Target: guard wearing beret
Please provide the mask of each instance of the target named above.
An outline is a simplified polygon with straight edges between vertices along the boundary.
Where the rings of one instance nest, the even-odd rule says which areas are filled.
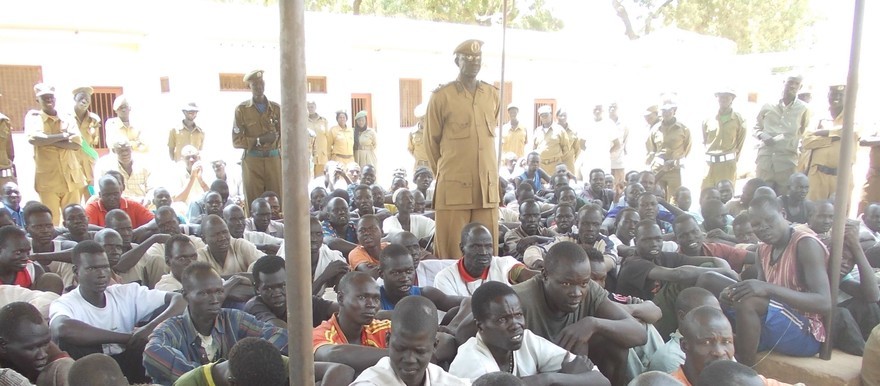
[[[735,183],[737,174],[737,164],[745,139],[747,131],[743,117],[732,109],[732,104],[737,95],[731,88],[724,88],[715,93],[719,105],[719,109],[715,117],[705,120],[702,124],[703,143],[706,148],[706,161],[708,165],[708,171],[702,183],[702,189],[716,186],[719,181],[728,180]]]
[[[106,144],[116,143],[120,138],[124,140],[128,141],[133,150],[142,153],[147,153],[149,150],[148,146],[141,138],[141,133],[139,129],[133,127],[130,122],[130,118],[131,106],[125,95],[120,95],[115,98],[113,105],[113,109],[117,116],[113,118],[108,119],[105,124],[107,140]]]
[[[435,256],[448,259],[461,257],[460,234],[463,227],[470,222],[480,222],[492,232],[496,253],[498,237],[499,201],[499,179],[496,152],[497,119],[500,107],[498,90],[491,85],[476,79],[481,68],[482,42],[478,40],[466,40],[454,50],[455,62],[459,69],[459,74],[456,80],[441,86],[434,91],[428,103],[425,124],[428,162],[436,177],[436,188],[433,201],[436,221]]]
[[[255,70],[245,75],[243,79],[248,85],[252,93],[252,98],[243,102],[236,107],[232,135],[233,147],[244,150],[242,158],[242,180],[245,191],[245,202],[250,202],[258,197],[266,191],[272,191],[282,196],[281,175],[280,132],[280,105],[268,99],[264,94],[265,85],[262,70]]]
[[[61,222],[60,210],[68,205],[80,203],[82,190],[86,185],[85,176],[76,155],[81,149],[81,135],[75,121],[68,115],[58,114],[55,105],[55,87],[41,83],[34,86],[36,99],[40,106],[40,110],[31,110],[27,112],[24,122],[25,132],[29,142],[34,146],[35,178],[34,190],[38,193],[41,202],[50,209],[55,225]]]
[[[806,133],[802,142],[803,150],[800,161],[800,169],[809,177],[809,189],[806,199],[812,201],[831,199],[837,188],[837,178],[839,167],[839,159],[842,134],[845,93],[845,85],[833,85],[829,87],[828,98],[830,116],[835,118],[833,120],[825,119],[820,120],[816,130]],[[855,151],[850,165],[843,165],[850,168],[855,161]],[[853,183],[850,179],[849,191],[853,191]]]

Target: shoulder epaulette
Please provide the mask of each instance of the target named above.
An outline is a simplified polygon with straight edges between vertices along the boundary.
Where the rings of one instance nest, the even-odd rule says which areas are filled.
[[[480,83],[484,84],[493,88],[497,91],[498,90],[500,90],[499,87],[495,86],[494,84],[490,84],[484,81],[480,81]]]
[[[452,81],[447,83],[438,85],[432,92],[436,92],[448,86],[450,86],[456,83],[456,81]]]

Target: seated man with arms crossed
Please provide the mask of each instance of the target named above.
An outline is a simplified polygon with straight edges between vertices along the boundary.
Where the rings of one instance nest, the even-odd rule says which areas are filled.
[[[223,286],[223,280],[213,267],[203,262],[196,262],[188,266],[183,273],[183,296],[189,304],[185,313],[165,321],[156,328],[144,350],[143,363],[154,382],[164,385],[170,385],[185,373],[201,365],[216,361],[227,356],[232,346],[239,340],[246,337],[259,337],[271,343],[286,354],[288,342],[287,330],[259,321],[251,315],[240,310],[220,308],[226,296]]]

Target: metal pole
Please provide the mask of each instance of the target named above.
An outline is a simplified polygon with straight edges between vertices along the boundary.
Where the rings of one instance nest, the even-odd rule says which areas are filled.
[[[844,234],[847,217],[846,209],[850,202],[851,189],[848,187],[852,177],[852,170],[851,166],[854,152],[854,138],[853,134],[854,118],[858,87],[858,79],[864,7],[864,0],[855,0],[853,27],[849,66],[845,97],[844,114],[839,161],[837,187],[834,204],[836,209],[833,220],[832,233],[832,248],[829,266],[829,272],[832,307],[836,306],[836,301],[839,289],[841,259],[844,245]],[[826,341],[821,353],[821,359],[830,360],[832,347],[831,335],[833,320],[833,311],[826,318]]]
[[[287,280],[286,287],[289,341],[288,349],[290,385],[314,386],[314,359],[311,348],[312,317],[310,261],[306,257],[310,255],[308,200],[303,200],[307,191],[309,159],[307,126],[305,53],[304,48],[304,0],[280,0],[279,4],[280,22],[280,53],[282,157],[283,211],[286,224],[284,236]]]
[[[503,130],[503,120],[506,109],[504,105],[505,97],[505,77],[506,55],[506,35],[508,16],[508,0],[503,0],[502,13],[503,11],[502,22],[502,40],[501,61],[500,92],[500,100],[501,108],[499,109],[498,122],[499,133],[497,147],[497,165],[501,168]]]

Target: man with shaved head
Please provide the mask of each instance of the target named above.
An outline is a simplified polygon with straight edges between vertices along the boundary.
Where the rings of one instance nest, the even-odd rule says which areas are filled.
[[[793,223],[804,224],[808,222],[809,213],[813,211],[813,203],[807,200],[810,189],[809,180],[807,176],[802,173],[793,173],[789,179],[789,190],[787,194],[779,196],[787,220]]]
[[[755,254],[745,249],[736,248],[726,243],[716,242],[707,242],[706,238],[696,221],[692,216],[687,214],[677,217],[674,225],[675,238],[679,246],[678,252],[690,256],[712,256],[721,258],[728,262],[731,268],[736,272],[741,272],[743,268],[744,264],[754,264],[755,258]]]
[[[377,363],[382,358],[388,355],[388,344],[387,339],[392,327],[391,322],[374,319],[380,308],[380,290],[374,279],[366,272],[350,272],[343,277],[337,288],[337,299],[340,308],[339,312],[313,330],[313,349],[316,361],[322,361],[340,363],[350,366],[357,372],[361,372]]]
[[[670,374],[686,385],[694,384],[706,365],[718,360],[734,360],[734,341],[732,327],[723,312],[718,308],[711,306],[702,306],[689,311],[684,317],[680,328],[681,334],[681,348],[686,356],[684,363]]]
[[[67,230],[55,238],[58,240],[64,240],[78,242],[93,239],[95,232],[89,230],[89,223],[84,208],[78,204],[71,204],[64,208],[62,212],[63,218],[62,226]]]
[[[42,315],[34,305],[20,301],[7,304],[0,309],[0,366],[5,369],[10,369],[27,377],[28,385],[33,384],[55,386],[66,385],[68,371],[73,362],[67,353],[60,350],[56,344],[51,341],[51,332]]]
[[[486,281],[499,281],[510,285],[522,282],[536,275],[537,271],[529,270],[526,266],[510,256],[492,256],[495,248],[491,232],[480,223],[473,222],[467,225],[461,230],[461,242],[460,249],[463,255],[456,264],[446,267],[437,274],[433,285],[448,295],[467,296],[472,296],[473,292]]]
[[[107,228],[115,230],[122,239],[119,252],[119,261],[114,267],[116,272],[122,277],[125,282],[138,282],[151,288],[159,281],[164,273],[164,265],[161,260],[156,262],[157,258],[146,253],[156,244],[163,244],[168,238],[168,234],[154,234],[148,237],[143,243],[135,244],[131,241],[135,232],[132,228],[132,224],[126,213],[120,210],[111,210],[107,215],[105,221]],[[115,246],[108,252],[108,256],[118,253]]]
[[[229,229],[231,236],[236,239],[243,239],[252,243],[261,251],[269,255],[276,255],[283,241],[283,238],[274,237],[266,233],[246,230],[246,218],[243,209],[236,205],[230,205],[223,209],[222,215]]]
[[[647,370],[669,373],[674,371],[685,362],[685,354],[681,349],[680,341],[682,336],[679,330],[669,337],[669,341],[652,355],[647,366]],[[707,306],[720,310],[721,306],[713,294],[707,290],[699,287],[690,287],[683,290],[678,296],[675,302],[675,314],[680,329],[688,312],[698,307]]]
[[[153,213],[150,211],[139,202],[126,198],[122,196],[122,189],[118,181],[113,177],[109,175],[105,175],[99,179],[99,199],[88,204],[85,209],[90,224],[101,226],[106,226],[105,217],[108,212],[115,209],[119,209],[125,212],[129,217],[132,223],[135,228],[140,227],[150,222],[154,217]]]
[[[350,219],[351,215],[346,200],[339,197],[334,197],[328,200],[324,208],[324,215],[326,219],[321,222],[324,238],[324,243],[330,248],[342,252],[346,257],[354,249],[358,246],[358,237],[356,229],[356,224]]]
[[[364,215],[358,222],[357,231],[358,239],[361,244],[350,252],[348,258],[350,269],[353,271],[361,271],[370,273],[374,278],[378,278],[378,270],[379,260],[381,252],[389,243],[382,241],[382,236],[381,221],[374,215]]]
[[[640,375],[631,381],[627,386],[682,386],[682,383],[671,376],[669,374],[658,371],[650,371]]]
[[[246,272],[249,266],[263,255],[254,244],[242,239],[231,238],[229,229],[223,219],[216,215],[208,215],[202,225],[202,239],[206,245],[198,250],[198,261],[207,262],[224,277],[231,276],[241,272]]]
[[[380,264],[378,269],[384,285],[380,286],[381,300],[381,306],[383,310],[393,310],[401,300],[412,295],[427,297],[440,311],[449,311],[453,308],[459,306],[464,298],[460,296],[450,296],[431,286],[422,286],[414,285],[415,269],[409,250],[404,246],[390,243],[381,253]]]
[[[174,210],[169,206],[164,206],[157,209],[155,221],[158,229],[158,234],[168,235],[169,237],[180,236],[188,238],[192,243],[196,249],[203,247],[204,243],[202,239],[191,234],[184,235],[181,230],[191,226],[189,225],[181,225],[179,218]],[[143,259],[143,264],[148,280],[148,285],[158,286],[157,278],[161,281],[169,270],[167,263],[166,243],[162,242],[158,242],[149,247]],[[175,285],[172,285],[174,290],[180,289],[179,282]]]
[[[273,210],[267,198],[260,197],[256,199],[251,203],[250,210],[251,217],[247,219],[245,230],[255,232],[261,232],[277,238],[284,238],[284,223],[272,219]]]
[[[718,360],[706,365],[694,384],[696,386],[756,386],[783,385],[780,383],[769,383],[767,379],[760,375],[753,369],[749,367],[731,360]]]
[[[72,365],[68,374],[68,386],[116,386],[128,384],[128,381],[117,363],[110,356],[99,353],[95,353],[86,356],[78,360]]]
[[[405,298],[398,303],[392,316],[391,324],[394,326],[388,344],[388,356],[381,359],[373,366],[366,368],[351,385],[364,386],[448,385],[453,386],[470,385],[468,381],[451,375],[438,366],[430,362],[435,353],[437,334],[437,309],[431,301],[423,297],[411,296]]]
[[[227,182],[223,180],[213,180],[210,186],[209,190],[204,193],[199,199],[192,201],[189,205],[186,216],[191,224],[199,224],[206,213],[220,215],[223,208],[230,205],[234,205],[234,202],[229,198],[230,190]],[[212,192],[217,195],[211,194]]]

